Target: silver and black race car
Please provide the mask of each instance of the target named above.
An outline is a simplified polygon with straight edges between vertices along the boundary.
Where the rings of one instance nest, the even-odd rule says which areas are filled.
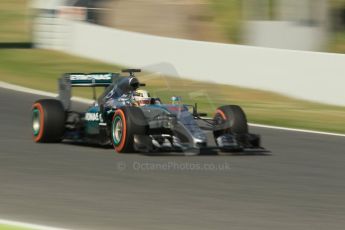
[[[96,143],[102,145],[113,145],[117,153],[142,152],[148,153],[175,152],[187,154],[197,154],[215,151],[228,152],[256,151],[260,152],[264,150],[260,145],[260,136],[249,133],[245,113],[238,105],[228,105],[222,106],[217,109],[213,118],[206,118],[207,114],[198,112],[197,105],[190,105],[177,103],[171,104],[162,104],[159,98],[151,98],[150,102],[142,106],[137,106],[133,100],[133,93],[140,87],[146,86],[133,75],[141,70],[134,69],[129,69],[122,71],[129,74],[124,77],[117,73],[72,73],[64,74],[59,80],[59,96],[55,99],[44,99],[36,101],[32,107],[32,120],[33,138],[35,142],[52,142],[69,141],[91,143]],[[95,93],[95,87],[104,87],[105,89],[102,95],[97,100],[94,92],[94,103],[84,112],[71,111],[71,95],[72,87],[92,87]]]

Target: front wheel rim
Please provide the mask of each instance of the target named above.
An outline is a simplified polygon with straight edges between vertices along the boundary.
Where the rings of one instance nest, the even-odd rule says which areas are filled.
[[[122,119],[118,116],[116,116],[113,123],[112,131],[113,141],[116,146],[119,145],[119,144],[121,141],[123,133],[123,124]]]
[[[32,127],[34,136],[37,136],[39,134],[41,127],[40,120],[40,116],[41,116],[39,111],[36,107],[33,111],[32,122]]]

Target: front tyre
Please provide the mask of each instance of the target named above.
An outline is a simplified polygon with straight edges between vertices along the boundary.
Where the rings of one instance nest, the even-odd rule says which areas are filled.
[[[217,109],[214,118],[215,123],[214,134],[216,138],[220,135],[225,134],[235,134],[240,135],[249,133],[248,132],[248,128],[246,116],[240,106],[234,105],[224,105],[226,106],[222,106]]]
[[[135,151],[134,144],[134,135],[145,135],[148,129],[148,125],[145,117],[141,109],[137,107],[123,107],[116,110],[113,116],[112,124],[111,129],[111,136],[112,142],[116,152],[121,153],[129,153]]]
[[[218,108],[216,111],[214,118],[214,132],[213,130],[215,140],[218,146],[220,147],[221,151],[241,151],[246,141],[248,133],[248,129],[247,120],[244,112],[239,106],[235,105],[226,105]]]
[[[33,140],[36,142],[52,142],[52,143],[61,141],[63,137],[65,129],[65,120],[66,114],[64,108],[62,104],[59,100],[51,99],[42,99],[44,100],[39,100],[34,103],[32,107],[32,124]]]

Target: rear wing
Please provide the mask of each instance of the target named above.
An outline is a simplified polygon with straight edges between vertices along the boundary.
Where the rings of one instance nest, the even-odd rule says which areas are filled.
[[[59,80],[59,99],[63,104],[66,111],[70,108],[70,104],[72,87],[107,87],[115,82],[120,75],[116,73],[64,73]]]
[[[113,83],[114,79],[114,75],[118,76],[117,74],[111,73],[87,73],[89,74],[81,73],[68,73],[63,75],[64,78],[68,78],[66,79],[69,80],[71,86],[74,87],[88,87],[103,86],[107,86]]]

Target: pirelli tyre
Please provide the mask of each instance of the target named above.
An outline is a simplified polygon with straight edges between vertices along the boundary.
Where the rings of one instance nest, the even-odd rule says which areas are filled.
[[[215,123],[214,130],[214,134],[215,138],[219,137],[220,135],[230,133],[228,134],[239,135],[243,135],[248,134],[248,128],[246,116],[240,106],[234,105],[224,105],[226,106],[222,106],[217,109],[214,118]]]
[[[134,143],[134,135],[146,135],[148,128],[148,124],[144,115],[141,109],[137,107],[133,107],[127,106],[129,107],[123,107],[116,110],[113,116],[111,130],[111,136],[112,142],[116,152],[121,153],[128,153],[135,152]]]
[[[51,99],[43,99],[35,102],[32,107],[32,124],[33,140],[36,142],[60,142],[63,137],[65,129],[65,120],[66,114],[62,104],[59,100]]]

